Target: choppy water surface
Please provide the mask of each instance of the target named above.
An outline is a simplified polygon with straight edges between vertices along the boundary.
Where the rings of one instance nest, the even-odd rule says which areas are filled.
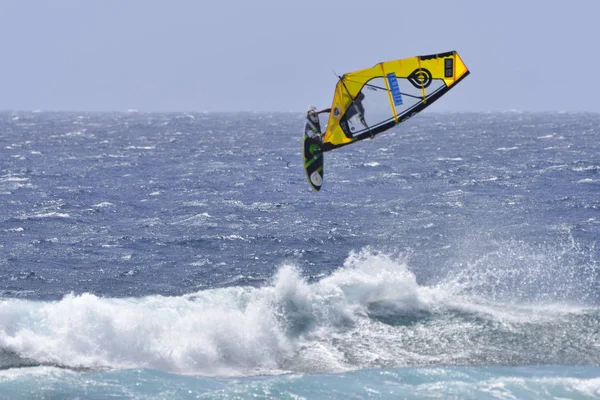
[[[301,114],[96,114],[4,112],[0,120],[0,398],[100,397],[205,398],[349,398],[447,397],[470,398],[600,398],[600,298],[597,238],[600,232],[599,115],[542,113],[446,114],[425,113],[381,136],[325,154],[325,188],[314,194],[305,179],[300,152]]]

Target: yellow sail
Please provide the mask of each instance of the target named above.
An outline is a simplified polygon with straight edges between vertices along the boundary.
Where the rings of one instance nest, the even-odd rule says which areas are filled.
[[[470,73],[456,51],[382,62],[370,68],[348,73],[340,77],[336,86],[327,127],[323,141],[322,150],[327,151],[383,132],[413,116],[431,104]]]

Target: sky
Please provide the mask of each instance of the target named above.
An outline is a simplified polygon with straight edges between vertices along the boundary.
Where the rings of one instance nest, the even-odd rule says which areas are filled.
[[[188,112],[245,111],[305,111],[309,103],[324,108],[330,106],[338,75],[389,60],[457,50],[472,73],[429,109],[437,111],[600,111],[600,50],[597,23],[600,7],[599,0],[430,0],[426,1],[386,0],[37,0],[0,0],[0,110],[87,111],[184,111]]]

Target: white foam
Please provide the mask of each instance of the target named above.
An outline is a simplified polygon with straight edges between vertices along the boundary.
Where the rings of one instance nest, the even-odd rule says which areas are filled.
[[[34,219],[55,218],[68,218],[71,216],[67,213],[51,212],[45,212],[40,213],[29,215],[24,216],[19,219]]]
[[[294,267],[289,265],[281,267],[270,285],[262,288],[240,287],[207,290],[180,297],[153,296],[142,298],[118,299],[102,298],[89,294],[66,296],[57,302],[37,302],[21,300],[5,300],[0,303],[0,346],[37,361],[77,367],[141,368],[146,367],[181,373],[220,374],[250,373],[259,370],[279,371],[290,361],[305,338],[314,330],[316,336],[325,335],[337,326],[353,319],[355,314],[364,315],[370,302],[389,302],[407,310],[423,307],[431,299],[421,295],[413,275],[402,266],[385,256],[358,253],[352,255],[341,270],[315,284],[308,284]],[[337,370],[342,367],[334,348],[320,358],[329,360],[323,370]],[[308,350],[303,353],[305,361],[317,355]],[[313,347],[325,344],[313,343]]]
[[[563,399],[566,394],[571,398],[578,398],[582,396],[594,398],[600,394],[600,378],[587,379],[583,378],[561,377],[531,377],[509,376],[497,377],[486,379],[474,379],[468,375],[461,374],[450,380],[441,370],[440,372],[442,379],[435,382],[426,382],[412,388],[416,397],[437,397],[441,393],[448,393],[461,394],[466,398],[488,397],[502,399],[537,398],[552,398]],[[451,376],[457,373],[451,370],[448,372]],[[480,377],[476,374],[475,378]]]
[[[183,202],[183,205],[193,207],[206,207],[207,205],[207,203],[200,201],[196,201],[198,200],[194,201]]]
[[[596,179],[587,178],[579,180],[575,183],[600,183],[600,180]]]
[[[351,253],[341,268],[330,275],[310,284],[293,265],[283,265],[265,287],[234,287],[211,289],[179,297],[152,296],[141,298],[102,298],[91,294],[67,295],[61,301],[43,302],[12,299],[0,301],[0,347],[29,359],[63,366],[97,368],[150,368],[185,374],[220,375],[240,375],[289,371],[334,372],[377,365],[401,365],[405,363],[425,363],[445,357],[467,357],[470,349],[449,347],[437,341],[461,336],[475,327],[471,321],[455,322],[399,331],[395,326],[381,323],[376,317],[415,316],[453,310],[472,312],[496,321],[529,321],[562,312],[580,312],[577,308],[564,309],[562,305],[518,306],[483,301],[474,296],[461,295],[461,282],[451,281],[435,286],[421,286],[403,259],[365,249]],[[440,347],[435,355],[422,354],[409,347],[417,343]]]
[[[581,167],[577,167],[573,168],[573,171],[579,172],[590,171],[594,171],[600,169],[600,166],[596,165],[590,165],[592,166]]]
[[[415,275],[409,271],[404,261],[394,259],[384,254],[374,254],[367,250],[359,252],[352,252],[344,264],[344,268],[335,272],[330,276],[320,281],[319,286],[330,289],[341,290],[345,300],[351,304],[356,304],[362,307],[367,306],[371,303],[385,301],[397,307],[403,307],[405,311],[425,309],[434,299],[436,295],[426,287],[420,288],[417,283]]]
[[[18,380],[24,378],[29,378],[36,377],[45,379],[49,377],[52,377],[68,375],[73,375],[74,372],[56,367],[38,366],[39,367],[16,368],[4,369],[6,370],[0,370],[0,382],[8,382]]]
[[[99,203],[91,206],[97,208],[102,208],[114,206],[114,204],[109,202],[101,202]]]
[[[183,373],[226,374],[257,367],[276,368],[278,359],[288,349],[288,343],[269,310],[269,305],[262,300],[260,290],[233,288],[228,290],[209,291],[190,297],[167,298],[158,296],[139,299],[106,299],[87,294],[79,296],[70,295],[57,302],[48,303],[4,301],[0,306],[0,346],[39,361],[71,366],[124,368],[147,367]]]
[[[0,188],[6,190],[16,190],[20,188],[31,188],[35,187],[30,183],[30,178],[19,175],[15,175],[10,174],[6,175],[0,176]],[[10,192],[6,192],[6,194],[11,194]]]
[[[209,213],[205,212],[204,213],[200,213],[180,220],[172,223],[171,224],[176,225],[183,224],[181,225],[200,226],[206,225],[207,220],[211,219],[212,217]]]
[[[463,161],[463,158],[461,157],[438,157],[437,160],[440,161]]]
[[[553,392],[552,388],[560,388],[561,392],[566,392],[581,395],[594,397],[600,395],[600,378],[585,379],[566,377],[549,377],[533,378],[511,377],[501,377],[477,383],[482,391],[486,391],[498,395],[497,397],[514,398],[519,398],[512,395],[515,388],[526,389],[533,391],[538,391],[537,395],[544,396]],[[502,392],[506,396],[499,396]]]
[[[5,176],[1,178],[0,177],[0,181],[7,182],[26,182],[30,180],[29,178],[16,176]]]

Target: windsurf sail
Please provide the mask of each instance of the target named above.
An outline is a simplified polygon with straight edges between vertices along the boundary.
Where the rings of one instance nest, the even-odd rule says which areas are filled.
[[[327,127],[323,138],[322,151],[328,151],[367,138],[372,137],[389,129],[415,115],[433,103],[470,73],[457,52],[451,52],[435,54],[382,62],[370,68],[348,73],[340,77],[336,86]]]

